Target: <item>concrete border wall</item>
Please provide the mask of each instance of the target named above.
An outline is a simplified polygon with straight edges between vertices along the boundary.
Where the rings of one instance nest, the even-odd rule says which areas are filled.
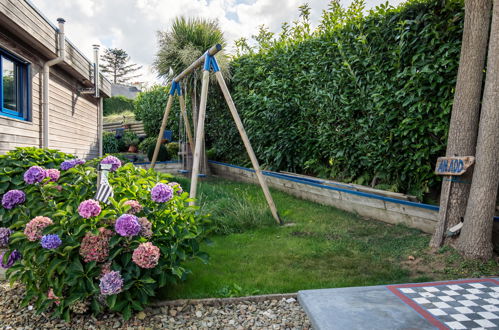
[[[157,162],[154,169],[159,172],[169,173],[173,175],[178,175],[178,171],[182,169],[182,163],[181,163],[177,161],[166,161],[162,162]],[[142,163],[134,163],[134,165],[141,168],[148,169],[150,168],[150,162],[144,162]]]
[[[369,218],[393,224],[403,224],[409,227],[415,228],[427,233],[432,233],[438,220],[438,206],[430,205],[387,197],[379,195],[333,187],[305,180],[298,177],[294,178],[274,172],[264,171],[268,184],[272,187],[297,197],[358,214],[358,215]],[[209,162],[211,173],[220,177],[238,181],[257,183],[256,175],[252,169],[211,161]]]

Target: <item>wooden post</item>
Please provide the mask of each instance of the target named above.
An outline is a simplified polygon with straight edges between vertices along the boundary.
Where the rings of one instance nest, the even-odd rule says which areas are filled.
[[[208,92],[209,78],[209,73],[208,69],[203,71],[202,83],[201,96],[199,109],[197,131],[196,130],[195,150],[193,156],[193,162],[191,182],[190,193],[190,198],[196,199],[198,175],[199,173],[200,162],[204,132],[204,127],[206,108]],[[194,202],[190,202],[190,205],[194,205]]]
[[[160,130],[155,148],[153,156],[153,158],[151,161],[151,168],[153,169],[155,165],[159,151],[164,132],[169,114],[170,111],[172,106],[173,100],[173,95],[170,94],[167,103]]]
[[[261,186],[268,204],[270,208],[272,214],[277,223],[282,225],[283,223],[278,214],[277,209],[270,193],[269,189],[267,185],[264,177],[260,169],[259,163],[253,150],[248,137],[231,96],[221,72],[217,71],[215,74],[218,82],[220,86],[235,122],[245,146],[248,154],[250,158],[259,182]]]
[[[191,129],[190,126],[189,121],[186,110],[185,100],[183,95],[179,95],[179,100],[181,111],[183,118],[186,131],[192,154],[194,154],[194,146]]]

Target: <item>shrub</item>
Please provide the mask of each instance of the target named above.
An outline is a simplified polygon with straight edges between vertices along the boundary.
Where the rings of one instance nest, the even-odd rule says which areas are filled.
[[[149,136],[158,136],[169,93],[169,87],[166,87],[157,85],[146,91],[139,93],[135,101],[135,110],[134,110],[136,119],[143,122],[145,133]],[[179,103],[175,101],[169,116],[167,127],[168,130],[172,130],[174,139],[178,136],[178,117],[180,112]]]
[[[105,117],[112,114],[119,113],[129,110],[134,111],[134,100],[120,95],[119,96],[115,96],[108,98],[104,98],[103,105],[103,113]]]
[[[103,132],[103,152],[106,153],[118,153],[120,150],[119,140],[117,139],[116,138],[114,133],[110,132]]]
[[[161,144],[159,149],[157,159],[156,161],[166,161],[170,160],[170,156],[168,151],[164,144]],[[154,145],[150,145],[147,154],[150,161],[151,161],[153,157],[155,148],[155,143]]]
[[[156,145],[157,139],[158,138],[154,136],[150,136],[146,138],[141,142],[140,143],[138,147],[139,151],[145,154],[147,154],[151,145]]]
[[[207,224],[206,218],[197,212],[197,208],[188,205],[188,193],[180,193],[180,187],[167,186],[169,176],[151,170],[147,171],[128,164],[109,174],[109,182],[114,190],[114,198],[110,198],[110,205],[91,200],[95,197],[97,174],[95,168],[99,160],[94,160],[85,164],[75,161],[67,161],[56,182],[49,182],[50,177],[33,184],[21,183],[18,187],[25,193],[26,201],[8,210],[2,208],[3,217],[1,226],[8,227],[13,231],[8,239],[8,251],[2,261],[9,264],[7,275],[11,281],[19,281],[25,285],[26,291],[22,305],[33,304],[38,312],[53,310],[53,315],[69,320],[71,310],[78,306],[89,306],[92,313],[97,314],[109,309],[123,314],[124,319],[129,319],[134,311],[142,310],[159,288],[185,278],[189,271],[182,265],[188,258],[196,257],[206,261],[207,255],[199,251],[199,244]],[[6,157],[3,161],[8,162],[10,168],[17,168],[18,159]],[[67,159],[71,155],[61,155]]]
[[[22,189],[25,184],[23,176],[26,170],[32,166],[37,165],[49,168],[57,168],[64,160],[75,158],[74,156],[60,152],[61,151],[46,149],[40,149],[33,147],[28,147],[24,148],[17,148],[14,150],[10,151],[4,155],[0,155],[0,196],[9,190]],[[4,211],[3,208],[0,207],[0,219]]]
[[[179,145],[177,142],[169,142],[166,147],[170,158],[173,159],[178,159]]]

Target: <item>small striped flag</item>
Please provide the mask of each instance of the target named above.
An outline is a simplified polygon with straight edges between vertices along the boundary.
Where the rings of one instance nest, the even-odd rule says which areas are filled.
[[[108,177],[109,169],[110,171],[112,165],[110,164],[100,164],[100,172],[101,170],[100,180],[96,194],[95,199],[96,200],[100,201],[106,204],[109,204],[109,198],[114,196],[114,194],[113,190],[108,181]]]

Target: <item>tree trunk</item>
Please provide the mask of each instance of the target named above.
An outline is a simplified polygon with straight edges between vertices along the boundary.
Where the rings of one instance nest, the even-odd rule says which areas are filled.
[[[465,18],[461,52],[455,93],[451,116],[446,152],[446,156],[474,156],[475,154],[484,67],[486,56],[490,22],[491,0],[465,0]],[[459,223],[464,216],[470,189],[470,183],[472,176],[472,170],[468,170],[460,179],[461,182],[450,182],[446,176],[442,184],[440,203],[439,221],[429,246],[437,248],[442,245],[447,229]]]
[[[496,196],[499,183],[499,0],[494,0],[492,21],[487,63],[487,70],[477,143],[475,168],[463,226],[458,243],[458,249],[465,257],[486,260],[491,258],[493,253],[492,236],[493,218],[495,211]]]

